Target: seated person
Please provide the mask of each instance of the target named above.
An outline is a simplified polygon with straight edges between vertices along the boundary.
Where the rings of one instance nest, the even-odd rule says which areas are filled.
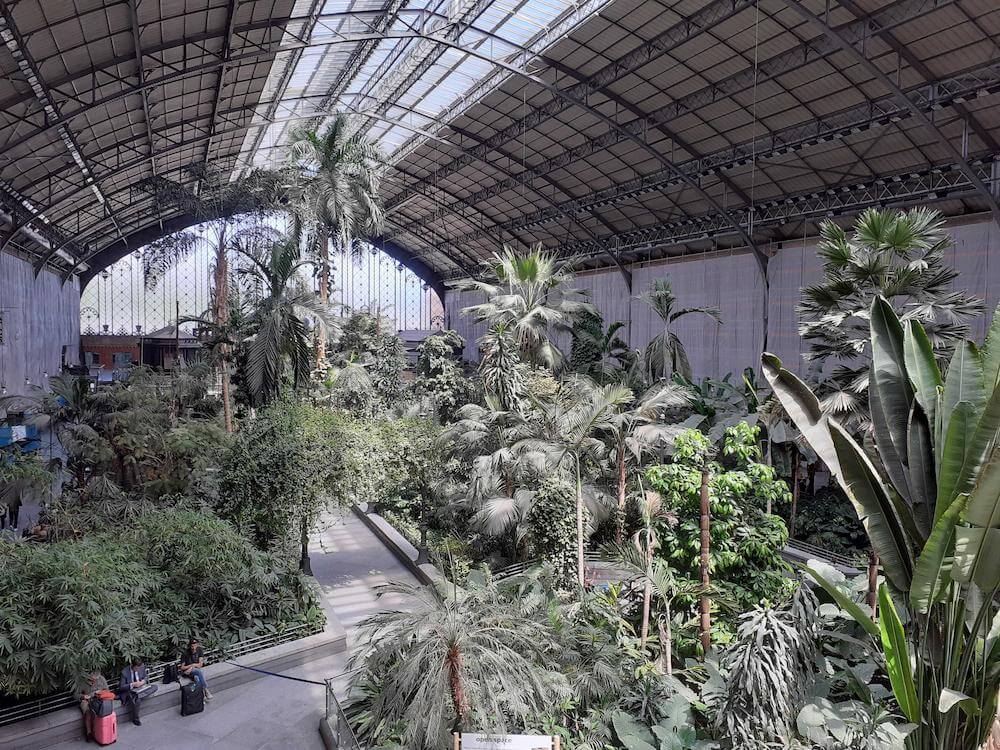
[[[136,726],[141,726],[140,713],[141,700],[156,692],[158,686],[149,684],[148,671],[141,658],[132,658],[130,665],[122,670],[119,686],[119,690],[123,704],[129,708],[132,721]]]
[[[201,685],[204,691],[205,700],[210,701],[214,698],[208,689],[207,683],[202,670],[204,666],[204,652],[197,639],[192,637],[189,641],[186,651],[182,654],[180,666],[180,673],[185,676]]]
[[[98,672],[93,672],[86,676],[78,688],[78,693],[80,697],[80,708],[84,717],[85,740],[89,742],[93,737],[93,716],[90,710],[90,700],[98,691],[108,691],[108,685],[107,680]]]

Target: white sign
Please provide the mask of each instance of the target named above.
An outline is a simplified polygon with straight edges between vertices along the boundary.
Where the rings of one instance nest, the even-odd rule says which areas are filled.
[[[512,735],[499,736],[472,734],[460,734],[460,750],[552,750],[554,744],[552,736]]]

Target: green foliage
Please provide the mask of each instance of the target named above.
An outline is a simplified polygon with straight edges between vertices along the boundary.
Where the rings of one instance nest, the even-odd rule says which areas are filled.
[[[326,500],[334,456],[328,428],[331,420],[323,410],[301,403],[278,401],[243,424],[223,462],[220,483],[220,494],[216,509],[223,517],[229,519],[261,549],[269,549],[288,544],[298,533],[302,522],[312,523]]]
[[[724,463],[711,460],[709,438],[694,430],[686,430],[677,437],[672,462],[648,468],[646,475],[649,485],[661,495],[664,508],[671,513],[658,524],[659,553],[693,586],[699,577],[700,547],[700,492],[702,467],[708,468],[711,517],[710,572],[719,600],[736,612],[745,611],[764,602],[778,603],[787,598],[793,587],[786,574],[789,567],[780,556],[787,539],[787,531],[781,518],[763,513],[768,503],[787,499],[788,489],[771,468],[759,462],[759,449],[756,445],[757,428],[745,425],[728,429],[724,437]],[[716,641],[724,643],[731,639],[734,625],[730,616],[715,617]],[[693,614],[696,597],[678,598]]]
[[[573,590],[577,582],[577,539],[576,490],[570,483],[557,477],[551,477],[544,480],[535,495],[534,501],[528,514],[528,527],[533,546],[545,561],[551,564],[558,587],[565,590]]]
[[[571,342],[570,367],[574,372],[589,373],[600,357],[598,341],[603,333],[603,317],[597,310],[584,312],[573,324],[571,334]]]
[[[217,646],[307,619],[323,621],[310,592],[286,561],[254,549],[231,525],[209,515],[191,510],[148,510],[125,524],[119,515],[107,513],[92,517],[85,537],[35,545],[0,542],[4,563],[0,568],[0,619],[5,623],[0,638],[0,691],[19,696],[70,688],[79,675],[96,670],[112,676],[129,657],[139,655],[151,660],[174,656],[191,633],[197,633],[206,644]],[[79,525],[66,519],[56,519],[56,525]]]
[[[397,405],[402,395],[401,373],[406,366],[405,348],[401,339],[386,328],[388,322],[381,317],[365,313],[356,313],[345,322],[337,350],[337,357],[341,362],[340,369],[334,377],[335,404],[359,416],[368,417],[383,415]]]
[[[765,354],[764,371],[790,416],[840,482],[864,523],[895,598],[884,588],[880,593],[879,636],[897,705],[908,718],[919,723],[907,739],[908,750],[972,750],[981,744],[995,713],[1000,674],[1000,651],[987,624],[997,619],[996,596],[1000,583],[995,547],[1000,515],[1000,455],[996,446],[1000,433],[1000,390],[997,379],[1000,345],[1000,315],[995,316],[982,352],[969,342],[958,342],[944,378],[940,373],[926,332],[919,321],[911,318],[904,326],[887,300],[878,297],[869,311],[872,366],[869,393],[875,450],[863,448],[836,421],[820,413],[818,398],[773,357]],[[850,613],[869,630],[875,627],[866,613]]]
[[[649,343],[643,353],[643,367],[648,383],[654,383],[662,379],[670,378],[675,373],[687,380],[692,379],[692,371],[684,345],[671,327],[681,317],[691,314],[701,314],[712,318],[716,323],[722,324],[719,309],[708,307],[694,307],[677,309],[677,300],[668,277],[654,280],[650,283],[649,289],[640,297],[660,319],[663,328]]]
[[[479,398],[474,382],[465,374],[460,359],[465,343],[461,336],[453,330],[434,332],[418,345],[415,372],[416,378],[415,391],[417,395],[428,396],[432,401],[443,424],[452,421],[458,408],[466,404],[477,402]]]

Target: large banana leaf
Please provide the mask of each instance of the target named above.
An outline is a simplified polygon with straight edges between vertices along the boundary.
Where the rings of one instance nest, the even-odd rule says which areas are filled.
[[[968,502],[968,495],[963,494],[956,498],[937,522],[930,537],[924,546],[917,560],[910,590],[910,603],[918,612],[926,613],[934,603],[940,600],[946,589],[954,552],[954,542],[956,526]]]
[[[817,571],[809,566],[804,566],[804,570],[831,596],[839,607],[849,614],[870,635],[876,639],[880,638],[880,632],[878,626],[870,616],[855,602]]]
[[[992,591],[1000,582],[1000,511],[1000,447],[994,449],[989,462],[982,471],[970,497],[963,525],[956,529],[955,560],[952,570],[952,578],[963,583],[974,581],[983,591]]]
[[[826,465],[834,477],[839,477],[841,473],[837,452],[830,435],[829,423],[827,418],[823,413],[818,400],[809,388],[795,375],[782,367],[780,359],[769,353],[764,353],[762,357],[762,371],[785,411],[819,457]]]
[[[934,461],[932,429],[918,400],[914,400],[909,423],[907,450],[911,495],[911,503],[914,519],[923,539],[930,535],[934,522],[936,496],[935,459]]]
[[[988,393],[1000,385],[1000,306],[999,304],[994,313],[982,352],[982,356],[985,387]]]
[[[973,405],[964,401],[957,404],[950,415],[945,436],[938,459],[939,464],[935,521],[941,518],[948,509],[955,495],[955,488],[965,463],[968,447],[974,432],[977,418],[973,411]]]
[[[893,309],[884,298],[878,296],[872,304],[870,319],[872,362],[869,381],[870,410],[875,428],[874,437],[885,470],[899,494],[909,501],[911,497],[907,464],[907,430],[913,396],[913,390],[905,369],[903,329]]]
[[[991,450],[1000,436],[1000,386],[988,394],[988,399],[971,436],[969,437],[966,449],[965,461],[951,491],[953,496],[971,490]]]
[[[862,448],[854,440],[835,420],[829,420],[829,433],[836,450],[841,472],[841,483],[866,529],[873,547],[880,557],[886,576],[897,590],[908,591],[912,577],[912,558],[906,532],[901,522],[889,491],[882,482],[877,471]]]
[[[935,423],[936,407],[939,389],[943,387],[943,380],[936,362],[931,344],[921,323],[915,319],[907,321],[907,327],[904,334],[904,355],[906,370],[914,389],[915,395],[926,415],[928,423],[933,431]]]
[[[950,418],[960,402],[969,402],[977,421],[986,399],[983,377],[982,361],[978,350],[972,342],[962,341],[957,345],[948,368],[941,405],[941,431],[938,437],[937,453],[939,464],[944,452],[944,443],[948,434]]]
[[[879,607],[879,626],[886,665],[894,695],[907,719],[916,724],[920,723],[921,709],[912,672],[909,653],[903,628],[894,604],[886,586],[882,585],[878,591]]]

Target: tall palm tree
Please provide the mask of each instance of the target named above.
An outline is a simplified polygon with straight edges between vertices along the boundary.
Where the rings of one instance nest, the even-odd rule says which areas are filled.
[[[339,325],[329,306],[317,298],[302,278],[301,269],[312,262],[301,258],[297,238],[283,235],[270,228],[261,227],[256,232],[242,235],[234,244],[235,251],[245,261],[239,273],[256,281],[263,290],[263,296],[254,302],[247,316],[247,330],[242,354],[246,381],[251,399],[257,405],[269,404],[281,394],[286,367],[290,365],[293,387],[297,389],[308,382],[310,373],[310,338],[313,325],[321,331],[321,338],[325,338]]]
[[[649,383],[668,378],[676,372],[688,379],[692,378],[691,366],[684,345],[671,327],[681,317],[692,314],[706,315],[721,324],[720,310],[712,307],[699,307],[677,308],[677,299],[668,278],[653,279],[647,291],[638,297],[652,309],[662,322],[662,330],[648,344],[644,353],[644,368]]]
[[[552,398],[532,398],[533,408],[521,427],[522,437],[513,445],[514,449],[526,461],[552,472],[559,472],[575,477],[577,493],[577,556],[579,582],[583,587],[585,570],[584,563],[584,502],[582,472],[585,461],[596,464],[606,456],[607,446],[601,436],[613,428],[615,417],[619,409],[633,400],[633,394],[627,387],[615,384],[600,386],[586,376],[572,375],[565,378]]]
[[[256,170],[242,180],[230,181],[228,172],[207,164],[195,164],[186,168],[186,173],[198,181],[193,185],[158,176],[142,181],[140,188],[152,194],[158,203],[166,205],[206,224],[208,232],[181,231],[156,240],[144,248],[142,256],[145,284],[152,289],[164,275],[203,246],[207,245],[214,251],[215,259],[212,272],[211,316],[207,316],[215,330],[228,329],[230,309],[229,294],[229,258],[235,223],[258,219],[282,205],[286,200],[288,176],[279,172]],[[211,349],[217,357],[220,371],[224,420],[227,432],[233,433],[233,416],[230,389],[229,359],[231,354],[229,344],[223,340]]]
[[[624,531],[629,469],[640,464],[644,451],[665,448],[687,424],[676,425],[664,423],[664,413],[668,410],[689,405],[691,398],[688,388],[674,383],[655,384],[636,401],[624,404],[607,418],[605,430],[608,441],[612,448],[616,474],[617,503],[616,542],[621,543]]]
[[[456,286],[461,290],[480,292],[486,296],[486,302],[465,308],[462,312],[473,317],[476,322],[485,323],[492,329],[502,324],[518,344],[522,359],[534,367],[544,366],[555,372],[563,368],[565,357],[551,338],[554,333],[569,334],[577,317],[588,312],[595,312],[594,307],[586,301],[583,293],[570,286],[574,277],[569,263],[558,261],[554,254],[537,248],[522,254],[506,246],[502,251],[493,255],[487,266],[487,280],[467,279]]]
[[[904,212],[894,209],[868,209],[859,216],[850,235],[831,220],[822,224],[818,252],[823,262],[823,282],[803,289],[798,309],[800,335],[810,344],[805,358],[819,369],[831,358],[839,364],[828,377],[821,377],[819,392],[825,410],[853,428],[865,428],[869,425],[868,392],[870,353],[869,309],[878,296],[885,298],[902,321],[916,320],[922,324],[940,365],[947,361],[956,344],[968,334],[968,320],[983,313],[982,301],[951,287],[959,273],[946,263],[945,251],[952,245],[940,213],[923,207]]]
[[[634,356],[625,341],[617,334],[627,326],[621,321],[613,322],[603,331],[599,317],[595,328],[579,326],[574,329],[573,335],[574,357],[578,351],[586,350],[580,356],[581,362],[573,367],[579,372],[592,376],[599,382],[607,382],[613,380],[621,381],[627,374],[633,362]]]
[[[337,112],[323,130],[305,128],[294,131],[288,149],[290,165],[297,173],[294,208],[310,241],[311,250],[318,269],[320,301],[328,304],[330,300],[330,274],[329,243],[345,252],[355,240],[373,236],[380,231],[384,220],[384,212],[380,191],[381,180],[386,167],[385,158],[378,145],[356,129],[352,116]],[[317,362],[325,357],[325,343],[320,341],[317,350]]]
[[[363,732],[381,726],[402,726],[404,747],[449,747],[452,730],[477,731],[500,734],[530,722],[569,694],[564,676],[545,668],[548,639],[539,637],[539,621],[522,613],[492,585],[463,590],[390,583],[378,593],[405,596],[401,607],[377,613],[361,624],[370,639],[352,662],[363,667],[351,684],[374,680],[379,684],[361,706]]]

